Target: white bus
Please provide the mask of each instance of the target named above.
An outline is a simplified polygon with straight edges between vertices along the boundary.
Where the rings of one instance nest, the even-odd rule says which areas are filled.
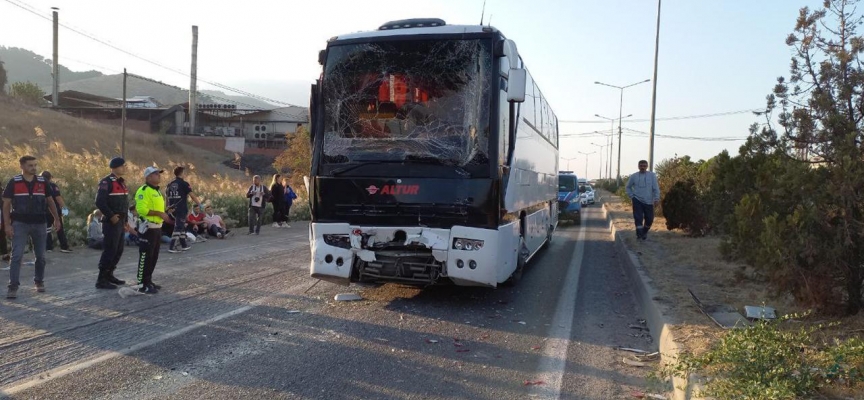
[[[550,240],[557,225],[558,120],[524,65],[515,44],[492,26],[452,26],[439,19],[414,19],[387,23],[375,31],[342,35],[330,39],[318,59],[323,68],[321,78],[313,85],[311,102],[313,154],[310,188],[312,215],[310,237],[312,258],[310,272],[313,277],[339,283],[379,281],[423,285],[449,281],[458,285],[491,287],[520,280],[525,264]]]

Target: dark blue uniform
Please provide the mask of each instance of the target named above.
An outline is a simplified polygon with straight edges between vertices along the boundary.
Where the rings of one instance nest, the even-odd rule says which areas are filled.
[[[99,263],[100,276],[104,273],[111,276],[122,256],[125,243],[123,239],[129,209],[128,189],[123,178],[112,174],[107,176],[100,181],[94,205],[103,213],[102,226],[104,237],[104,248]],[[111,220],[114,215],[120,217],[116,223],[112,223]]]
[[[174,217],[174,228],[171,241],[169,247],[169,251],[174,251],[178,240],[182,248],[187,249],[186,234],[186,221],[189,213],[188,208],[188,197],[192,190],[190,184],[181,178],[177,177],[166,186],[166,193],[168,209],[173,209],[173,212],[168,212]]]

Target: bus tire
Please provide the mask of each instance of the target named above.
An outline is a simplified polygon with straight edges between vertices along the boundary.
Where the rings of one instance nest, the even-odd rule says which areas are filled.
[[[527,263],[528,251],[525,245],[524,238],[520,240],[520,249],[517,254],[517,264],[516,268],[507,281],[504,282],[504,285],[510,287],[515,286],[522,278],[525,267]]]

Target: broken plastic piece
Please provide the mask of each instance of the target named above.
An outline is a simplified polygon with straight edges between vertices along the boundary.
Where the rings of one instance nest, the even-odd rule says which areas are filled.
[[[632,353],[648,354],[649,352],[647,351],[633,348],[621,347],[616,347],[615,350],[634,352]]]
[[[334,298],[335,301],[357,301],[362,300],[362,297],[357,294],[353,293],[340,293],[342,294],[337,294]]]
[[[745,314],[748,319],[764,319],[768,320],[772,319],[776,319],[776,311],[773,307],[761,306],[745,306]]]
[[[537,380],[531,381],[532,380],[527,380],[525,381],[524,382],[524,386],[528,386],[541,385],[545,384],[545,382],[541,380]]]
[[[439,340],[430,339],[426,339],[426,343],[434,344],[439,342],[437,341]]]

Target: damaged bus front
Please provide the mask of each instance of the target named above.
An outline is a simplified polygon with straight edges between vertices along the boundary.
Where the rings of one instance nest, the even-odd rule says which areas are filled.
[[[495,286],[508,279],[516,268],[519,228],[511,225],[502,230],[501,173],[498,165],[501,126],[496,105],[509,100],[499,98],[499,60],[495,55],[495,45],[502,40],[499,32],[483,27],[453,28],[438,20],[415,20],[385,25],[377,31],[332,38],[318,60],[324,66],[321,78],[313,88],[311,107],[312,121],[313,159],[311,184],[312,222],[310,229],[311,276],[335,282],[391,281],[425,286],[447,279],[461,285]]]

